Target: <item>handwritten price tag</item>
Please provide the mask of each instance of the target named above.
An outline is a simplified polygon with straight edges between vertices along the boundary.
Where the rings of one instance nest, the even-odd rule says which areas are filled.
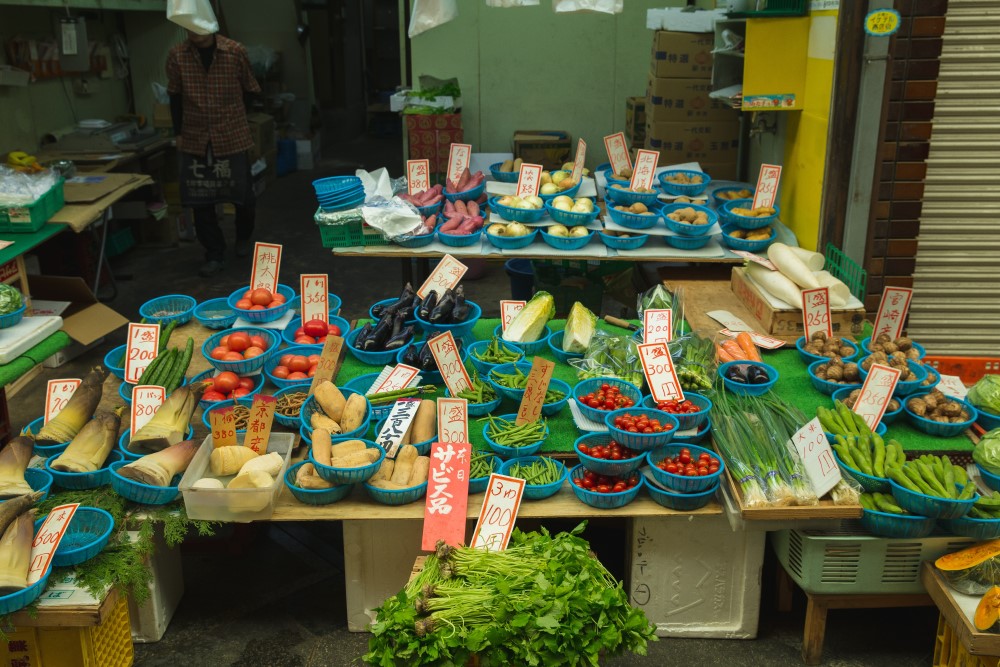
[[[468,442],[468,411],[466,399],[442,397],[437,399],[438,440],[443,443],[456,443]]]
[[[964,400],[968,394],[968,390],[959,377],[951,375],[940,374],[940,381],[936,388],[946,395],[957,399]]]
[[[406,398],[395,402],[385,423],[376,437],[376,441],[386,452],[386,458],[395,459],[404,437],[409,430],[421,401],[420,399]]]
[[[467,266],[449,254],[446,254],[417,291],[418,296],[423,300],[432,291],[437,291],[439,296],[443,295],[446,290],[455,287],[468,270]]]
[[[670,342],[672,338],[672,310],[668,309],[648,309],[644,311],[644,320],[643,341],[646,343]]]
[[[420,373],[419,369],[403,364],[398,364],[384,379],[377,387],[373,388],[369,393],[379,393],[383,392],[396,391],[407,388],[415,377]]]
[[[27,584],[30,585],[40,580],[50,566],[55,552],[65,533],[80,503],[71,503],[56,507],[50,512],[33,538],[31,550]]]
[[[784,341],[754,332],[748,332],[755,345],[765,349],[779,349],[785,345]],[[732,331],[727,328],[720,330],[720,334],[729,337],[734,337],[740,332]]]
[[[622,175],[632,168],[632,165],[627,143],[623,131],[615,134],[604,137],[605,146],[609,160],[612,166],[612,173]]]
[[[804,332],[806,341],[811,341],[814,333],[823,332],[829,337],[833,336],[829,299],[829,289],[825,287],[802,290],[802,303]]]
[[[506,332],[507,328],[516,316],[526,305],[526,301],[514,300],[500,300],[502,332]]]
[[[769,270],[776,271],[777,267],[769,260],[756,254],[750,252],[738,250],[729,250],[734,254],[748,260],[756,263],[769,269]]]
[[[914,290],[908,288],[894,287],[885,287],[881,300],[872,335],[873,340],[883,334],[888,334],[892,340],[901,336]]]
[[[323,347],[308,394],[312,394],[323,381],[334,381],[339,371],[344,355],[344,339],[338,336],[328,335]]]
[[[300,274],[301,320],[303,324],[312,320],[320,320],[329,324],[328,279],[328,274]]]
[[[537,196],[540,186],[540,178],[542,170],[542,165],[524,163],[521,167],[519,174],[517,185],[516,194],[519,197]]]
[[[674,399],[680,401],[684,400],[684,394],[679,382],[670,353],[665,343],[645,343],[637,346],[645,377],[653,398],[657,403]]]
[[[870,368],[868,376],[852,409],[856,413],[861,416],[872,431],[876,429],[882,418],[901,374],[901,370],[877,364],[873,364]]]
[[[765,207],[773,207],[778,190],[782,168],[780,165],[762,164],[761,166],[753,200],[752,208]]]
[[[451,332],[447,331],[443,334],[436,336],[427,343],[435,360],[436,364],[451,395],[456,396],[463,391],[471,389],[471,381],[459,354],[457,345]]]
[[[470,163],[472,146],[468,144],[462,144],[452,143],[450,146],[447,173],[448,180],[456,182],[460,179],[464,170],[468,168]]]
[[[537,421],[541,415],[542,406],[554,371],[555,363],[537,356],[533,360],[526,383],[526,388],[517,413],[516,425]]]
[[[652,186],[655,172],[659,158],[659,151],[638,150],[634,171],[630,183],[630,188],[633,190],[644,189],[649,190]]]
[[[47,385],[44,416],[44,423],[48,423],[51,419],[55,418],[66,405],[81,383],[81,379],[55,379],[47,381]]]
[[[835,487],[841,478],[840,470],[837,465],[824,430],[817,417],[811,420],[792,436],[791,440],[804,466],[806,475],[819,498]]]
[[[158,355],[160,328],[158,324],[147,324],[129,323],[128,327],[125,372],[125,381],[135,385],[145,369]]]
[[[282,245],[256,242],[254,250],[254,256],[250,284],[253,289],[261,288],[269,290],[272,294],[276,293],[278,284],[282,249]]]
[[[270,395],[258,394],[253,397],[247,429],[243,445],[262,455],[266,453],[276,405],[276,399]]]
[[[587,145],[585,141],[582,138],[578,140],[577,149],[574,162],[574,166],[572,174],[572,181],[579,184],[582,180],[586,157]]]
[[[209,411],[209,416],[213,448],[218,448],[228,446],[236,446],[237,442],[235,424],[235,412],[233,407]]]
[[[425,512],[422,536],[422,549],[426,551],[434,551],[438,540],[443,540],[446,544],[453,545],[464,544],[468,495],[469,471],[472,447],[468,442],[445,443],[439,442],[432,445],[425,505]]]
[[[429,159],[421,159],[419,160],[407,160],[407,186],[408,194],[412,195],[416,193],[428,190],[430,188],[429,171]],[[460,169],[459,174],[462,174]]]
[[[491,473],[485,496],[471,542],[472,547],[494,552],[506,550],[517,516],[526,480]]]
[[[728,311],[720,310],[706,312],[707,315],[721,324],[729,330],[737,332],[751,331],[753,329],[747,323]]]
[[[152,385],[140,385],[133,388],[130,425],[131,433],[135,434],[148,423],[165,400],[166,396],[164,387]]]

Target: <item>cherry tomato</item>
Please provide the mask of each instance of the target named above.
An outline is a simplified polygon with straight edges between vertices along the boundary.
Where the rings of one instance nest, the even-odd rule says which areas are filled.
[[[225,354],[222,358],[223,361],[241,361],[244,359],[243,355],[239,352],[234,351],[230,351]]]
[[[254,304],[248,299],[244,298],[237,301],[235,305],[236,308],[242,310],[249,310]]]
[[[295,355],[289,363],[288,368],[293,372],[303,372],[307,371],[309,367],[309,363],[306,357],[301,355]]]
[[[260,355],[264,353],[264,350],[258,347],[252,346],[245,350],[243,354],[245,359],[249,359]]]
[[[284,365],[277,365],[270,373],[275,377],[281,379],[286,379],[290,373],[290,370]]]
[[[213,359],[219,360],[223,360],[226,354],[230,352],[229,347],[219,346],[212,349],[209,356]]]
[[[239,387],[249,390],[253,390],[255,386],[253,379],[249,377],[240,377],[238,383]]]
[[[205,391],[202,395],[201,400],[213,402],[218,401],[226,400],[226,396],[223,394],[213,389],[210,389]]]

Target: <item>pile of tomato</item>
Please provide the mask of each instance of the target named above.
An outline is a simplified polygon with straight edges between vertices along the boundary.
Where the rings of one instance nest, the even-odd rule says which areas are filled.
[[[218,346],[210,351],[209,356],[213,359],[224,361],[239,361],[252,358],[262,354],[269,348],[269,340],[263,336],[250,334],[243,331],[237,331],[224,336],[220,339]]]
[[[204,381],[208,386],[202,396],[202,400],[209,401],[219,401],[238,398],[250,394],[256,386],[254,380],[249,377],[241,377],[231,371],[223,371],[217,375]]]
[[[636,486],[639,482],[639,474],[633,474],[627,478],[611,476],[600,475],[591,471],[586,470],[582,477],[573,479],[574,484],[583,489],[599,493],[619,493],[630,489]]]
[[[589,393],[577,398],[581,403],[592,408],[609,411],[623,408],[634,407],[634,401],[626,396],[622,395],[619,386],[603,383],[598,391]]]
[[[688,448],[683,448],[677,456],[665,458],[657,464],[660,469],[670,473],[682,476],[706,476],[719,471],[720,463],[718,459],[706,452],[701,452],[696,459]]]
[[[611,460],[625,460],[634,458],[641,455],[641,453],[624,446],[612,439],[607,445],[596,446],[592,447],[581,443],[578,448],[581,453],[598,459]]]
[[[698,412],[702,409],[699,406],[688,400],[683,400],[679,401],[673,399],[657,403],[657,409],[672,414],[686,414]]]
[[[613,421],[615,428],[632,433],[640,433],[644,434],[659,433],[669,431],[673,429],[674,425],[670,423],[666,424],[662,424],[658,419],[651,419],[645,414],[626,414],[615,417]]]
[[[264,288],[258,288],[256,289],[248,289],[236,303],[235,308],[243,310],[262,310],[276,307],[282,305],[286,302],[285,296],[278,292],[274,293]]]
[[[304,355],[284,354],[279,360],[279,364],[270,372],[274,377],[282,379],[295,380],[300,380],[309,378],[314,376],[320,359],[320,354]]]
[[[334,324],[329,324],[320,319],[315,319],[307,322],[295,330],[293,338],[295,344],[306,345],[312,345],[325,343],[327,335],[341,336],[341,328]]]

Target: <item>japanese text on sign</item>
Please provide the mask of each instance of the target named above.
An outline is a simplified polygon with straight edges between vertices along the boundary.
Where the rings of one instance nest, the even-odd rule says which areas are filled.
[[[468,390],[473,386],[458,351],[452,332],[448,331],[436,337],[427,342],[429,347],[444,381],[452,396],[457,396],[460,392]]]
[[[429,159],[421,159],[419,160],[408,160],[406,165],[407,167],[407,188],[408,194],[414,194],[418,192],[425,191],[430,188],[429,171]]]
[[[615,134],[604,137],[604,141],[608,157],[614,174],[624,175],[632,166],[627,144],[623,131]]]
[[[833,334],[830,310],[829,288],[825,287],[802,290],[802,301],[804,333],[806,341],[810,341],[815,333],[822,332],[830,338]]]
[[[338,374],[344,351],[344,340],[341,336],[328,335],[321,352],[308,394],[312,394],[322,382],[334,380]]]
[[[874,431],[882,418],[901,374],[901,370],[878,364],[873,364],[852,409],[856,413],[862,417],[870,429]]]
[[[455,287],[468,270],[467,266],[449,254],[446,254],[417,291],[417,295],[423,300],[432,291],[437,291],[439,296],[443,295],[446,290]]]
[[[376,436],[376,441],[386,452],[386,457],[393,460],[399,451],[403,438],[409,430],[421,401],[417,399],[400,399],[395,402],[382,428]]]
[[[881,298],[872,336],[874,342],[880,335],[885,334],[894,339],[901,336],[912,296],[913,290],[908,288],[894,287],[886,287]]]
[[[489,479],[486,493],[471,543],[474,548],[483,549],[487,551],[502,551],[506,549],[516,520],[525,484],[525,480],[492,473]]]
[[[865,19],[865,32],[873,36],[888,36],[893,34],[899,30],[901,22],[901,15],[897,10],[891,9],[878,9],[868,13]]]
[[[53,556],[69,525],[80,503],[71,503],[55,507],[47,516],[33,539],[31,550],[27,584],[31,585],[41,579],[50,566]]]
[[[680,401],[684,399],[683,391],[678,380],[672,358],[665,343],[645,343],[637,346],[644,374],[654,400],[658,402],[670,400],[676,400]]]
[[[160,328],[158,324],[145,324],[129,323],[128,327],[125,372],[125,380],[132,384],[136,384],[145,369],[158,355]]]
[[[587,144],[581,137],[578,141],[577,150],[575,155],[573,172],[572,173],[572,180],[574,183],[578,183],[582,182],[583,172],[586,158]]]
[[[951,375],[940,374],[940,381],[936,388],[944,394],[951,397],[963,400],[967,397],[968,389],[963,383],[960,377]]]
[[[629,187],[633,190],[643,189],[648,190],[652,187],[659,156],[659,151],[638,150],[636,161]]]
[[[413,367],[405,364],[397,364],[376,388],[375,386],[369,393],[376,393],[393,391],[397,391],[408,387],[412,381],[419,373],[419,369]]]
[[[51,419],[55,418],[66,405],[81,383],[81,379],[54,379],[47,382],[44,416],[44,423],[48,423]]]
[[[165,388],[161,386],[149,385],[140,385],[133,388],[130,424],[131,433],[135,434],[150,421],[165,399]]]
[[[437,399],[438,440],[443,443],[468,442],[468,411],[466,399],[443,397]]]
[[[272,294],[276,293],[279,280],[279,273],[282,249],[282,245],[258,242],[255,243],[253,265],[250,283],[251,289],[257,289],[261,288],[269,290]]]
[[[840,470],[834,458],[825,432],[817,417],[811,420],[792,436],[791,440],[803,464],[807,476],[818,497],[822,496],[835,487],[841,478]]]
[[[555,366],[554,362],[535,356],[525,386],[525,391],[520,404],[515,422],[518,425],[537,421],[541,414],[542,409]]]
[[[748,260],[756,263],[769,269],[769,270],[776,271],[777,267],[769,260],[754,253],[740,250],[729,250],[734,254]]]
[[[257,453],[262,455],[266,453],[276,405],[276,399],[271,395],[257,394],[253,398],[246,433],[244,439],[244,446],[248,447]]]
[[[646,343],[656,343],[660,342],[667,343],[671,341],[672,337],[672,309],[648,309],[644,311],[643,321],[644,319],[643,340]]]
[[[526,301],[514,300],[501,300],[500,303],[501,318],[502,332],[506,332],[507,328],[516,316],[526,305]]]
[[[767,336],[754,332],[748,332],[755,345],[765,349],[778,349],[784,346],[785,342],[779,339]],[[720,334],[727,337],[735,337],[739,332],[733,331],[727,328],[720,329]]]
[[[439,442],[433,444],[431,449],[422,538],[422,550],[433,551],[438,540],[443,540],[447,544],[453,546],[464,544],[468,496],[469,469],[472,448],[470,443],[464,442],[447,443]]]
[[[209,412],[210,425],[213,448],[217,448],[237,445],[235,422],[235,412],[234,407],[230,406],[223,409],[217,409]]]
[[[328,279],[328,274],[300,274],[301,321],[303,324],[312,320],[320,320],[329,324]]]
[[[521,166],[517,183],[516,194],[519,197],[537,196],[539,191],[542,168],[541,165],[525,163]]]
[[[463,171],[469,167],[471,156],[471,145],[452,143],[449,152],[449,158],[447,176],[448,180],[456,182],[460,179]]]
[[[778,165],[762,164],[761,166],[753,200],[753,208],[762,207],[772,207],[777,195],[782,167]]]

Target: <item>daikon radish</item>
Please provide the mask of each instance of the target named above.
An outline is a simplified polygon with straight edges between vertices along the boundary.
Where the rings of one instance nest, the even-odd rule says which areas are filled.
[[[806,265],[811,270],[815,272],[822,270],[825,264],[825,258],[822,254],[799,247],[795,246],[788,246]]]
[[[800,290],[789,278],[777,271],[772,271],[754,262],[747,264],[746,270],[749,276],[763,289],[775,297],[785,302],[791,307],[801,309],[802,299]]]
[[[846,306],[850,299],[851,295],[849,288],[841,281],[827,271],[815,271],[814,274],[821,287],[827,287],[829,290],[831,308],[841,308]]]
[[[768,249],[768,258],[779,270],[783,274],[795,284],[804,289],[809,289],[821,287],[816,278],[808,267],[790,247],[782,243],[774,243]]]

